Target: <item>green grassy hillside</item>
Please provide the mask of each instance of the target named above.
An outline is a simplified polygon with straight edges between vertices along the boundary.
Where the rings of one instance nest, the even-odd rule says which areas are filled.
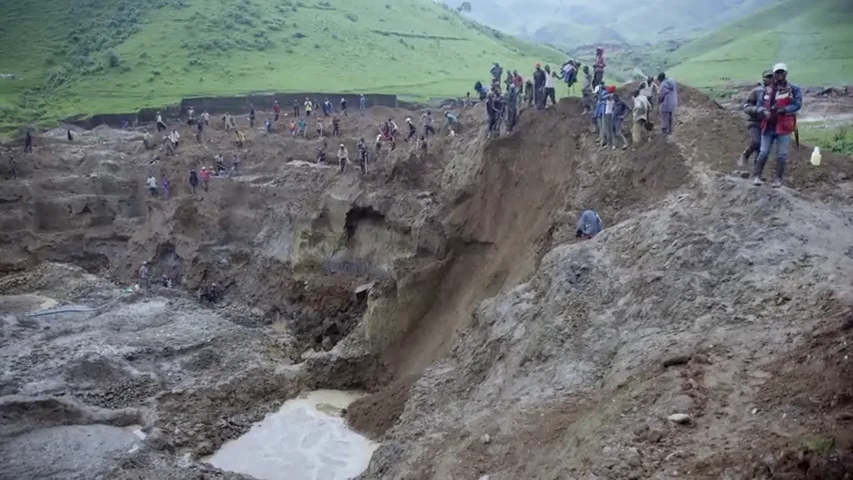
[[[42,0],[38,2],[0,0],[0,45],[0,72],[17,74],[17,80],[0,79],[0,116],[7,124],[54,119],[68,114],[119,112],[169,103],[188,95],[227,95],[264,91],[356,91],[397,93],[419,97],[464,95],[477,79],[486,81],[492,61],[529,74],[535,61],[559,63],[564,57],[550,48],[534,46],[465,19],[452,10],[428,0],[147,0],[140,2],[129,0]]]
[[[699,87],[707,87],[735,81],[758,81],[762,70],[770,68],[774,62],[785,62],[789,67],[791,80],[802,85],[820,85],[843,84],[853,81],[853,2],[846,0],[788,0],[780,4],[744,18],[718,31],[688,43],[675,52],[675,60],[681,63],[670,72],[677,80]]]

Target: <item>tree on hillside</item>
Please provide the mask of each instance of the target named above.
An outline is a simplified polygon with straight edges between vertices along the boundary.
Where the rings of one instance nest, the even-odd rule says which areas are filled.
[[[457,8],[457,12],[466,12],[470,13],[472,10],[472,6],[470,2],[466,1],[460,4]]]

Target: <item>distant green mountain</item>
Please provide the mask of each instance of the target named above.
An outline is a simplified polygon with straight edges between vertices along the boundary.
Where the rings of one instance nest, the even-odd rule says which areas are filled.
[[[853,0],[788,0],[782,3],[743,18],[717,31],[699,38],[683,46],[673,54],[678,66],[670,70],[671,75],[679,81],[698,87],[714,86],[734,81],[758,81],[762,70],[770,68],[775,61],[788,64],[790,79],[802,85],[835,85],[853,82]]]
[[[188,95],[227,95],[263,91],[357,91],[408,94],[418,98],[465,95],[476,80],[486,81],[492,62],[529,73],[536,61],[558,63],[564,55],[548,47],[535,46],[466,19],[452,9],[428,0],[221,0],[44,0],[38,1],[0,0],[0,45],[0,74],[15,74],[16,80],[0,78],[0,122],[12,125],[35,120],[44,121],[75,113],[120,112],[169,103]]]
[[[574,48],[582,45],[627,43],[634,44],[656,43],[661,41],[675,39],[688,39],[717,28],[727,23],[780,0],[712,0],[698,1],[676,0],[472,0],[470,17],[493,27],[536,41]],[[450,5],[461,5],[463,0],[451,0]]]

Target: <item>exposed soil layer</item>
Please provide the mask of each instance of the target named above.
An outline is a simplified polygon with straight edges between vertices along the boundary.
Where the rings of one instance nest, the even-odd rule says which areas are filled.
[[[756,188],[729,173],[742,149],[743,124],[739,116],[684,86],[675,135],[622,150],[600,150],[576,99],[542,112],[526,108],[514,133],[487,141],[480,107],[462,112],[456,136],[441,131],[423,154],[404,141],[374,157],[365,176],[352,166],[339,175],[335,147],[343,141],[353,159],[358,138],[374,139],[376,123],[389,117],[417,119],[421,113],[375,107],[366,118],[344,117],[341,138],[329,138],[328,165],[314,162],[322,141],[246,128],[247,144],[239,148],[218,121],[205,130],[205,142],[196,142],[191,127],[179,126],[182,140],[176,156],[141,147],[141,132],[99,128],[65,141],[63,129],[38,137],[34,156],[18,156],[22,179],[1,181],[0,242],[0,305],[2,361],[0,459],[12,462],[1,478],[244,478],[196,462],[302,391],[325,388],[373,392],[347,408],[349,424],[382,443],[362,479],[531,478],[841,478],[850,465],[853,388],[849,367],[853,274],[851,160],[826,153],[820,169],[793,158],[785,189]],[[192,192],[185,180],[190,169],[213,165],[215,154],[241,158],[239,173]],[[588,207],[599,212],[607,229],[592,241],[574,240],[576,217]],[[155,280],[167,275],[174,287],[131,288],[144,260]],[[144,183],[149,174],[171,180],[170,198],[148,196]],[[86,465],[68,455],[69,445],[88,434],[93,438]],[[216,281],[224,296],[216,305],[200,305],[196,292]],[[58,460],[49,470],[35,468],[45,454]],[[34,441],[45,446],[38,456],[22,455]],[[690,415],[683,425],[667,419],[674,412]],[[141,425],[144,441],[127,431]]]

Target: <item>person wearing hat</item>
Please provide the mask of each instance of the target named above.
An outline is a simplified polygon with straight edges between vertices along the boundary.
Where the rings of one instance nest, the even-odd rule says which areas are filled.
[[[593,85],[599,85],[603,80],[606,64],[604,55],[604,51],[602,47],[597,47],[594,65],[594,70]]]
[[[677,87],[675,82],[672,78],[667,78],[665,73],[661,72],[657,77],[659,85],[658,100],[659,108],[661,115],[661,127],[663,135],[666,136],[672,133],[673,129],[675,113],[678,105]]]
[[[747,130],[749,134],[750,143],[737,161],[737,168],[741,170],[745,169],[750,158],[754,154],[758,155],[760,150],[762,133],[761,128],[764,117],[764,107],[763,105],[765,93],[773,86],[773,71],[767,70],[762,73],[762,84],[753,89],[749,94],[742,108],[748,119]]]
[[[802,93],[799,87],[787,81],[788,66],[783,63],[778,63],[773,67],[774,83],[764,94],[764,118],[762,122],[762,136],[760,150],[753,172],[753,184],[757,186],[762,185],[761,175],[774,143],[777,147],[776,174],[772,186],[778,188],[783,184],[783,177],[792,133],[796,131],[796,113],[802,108]]]
[[[340,173],[344,173],[345,169],[348,159],[348,152],[344,144],[342,142],[339,147],[338,154],[337,154],[339,162],[340,168]]]

